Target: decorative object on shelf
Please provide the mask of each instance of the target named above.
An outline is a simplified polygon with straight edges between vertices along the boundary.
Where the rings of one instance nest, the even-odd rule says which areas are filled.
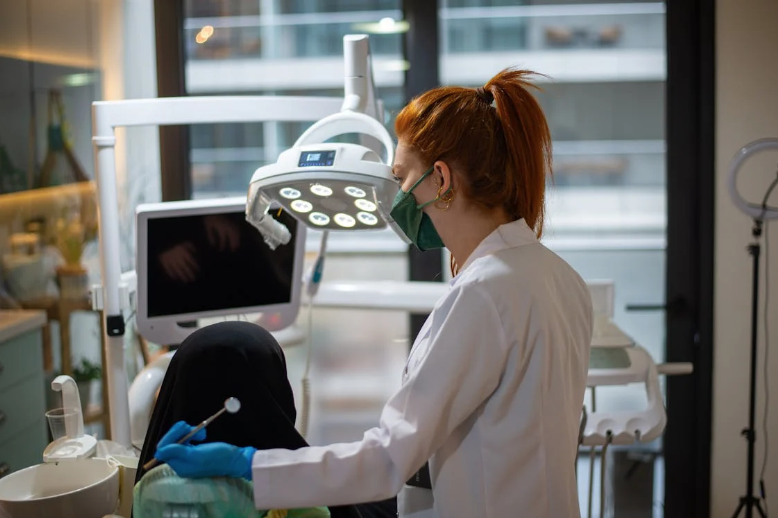
[[[89,290],[88,272],[84,267],[81,260],[85,247],[97,237],[97,222],[82,211],[72,208],[65,208],[65,215],[57,221],[56,245],[65,263],[57,267],[57,280],[60,291],[60,297],[64,299],[80,299],[88,296]]]
[[[49,94],[48,115],[48,149],[40,172],[39,187],[46,187],[76,182],[85,182],[89,179],[80,163],[74,154],[61,94],[58,90],[51,90]]]
[[[91,389],[94,382],[102,379],[102,371],[101,366],[92,362],[86,358],[82,358],[79,364],[73,366],[73,378],[77,384],[82,406],[86,413],[91,403]]]

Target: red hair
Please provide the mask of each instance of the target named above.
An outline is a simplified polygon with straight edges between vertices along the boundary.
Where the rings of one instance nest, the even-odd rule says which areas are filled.
[[[544,114],[537,100],[529,90],[538,88],[527,79],[535,73],[526,70],[506,69],[492,78],[484,87],[476,89],[460,87],[439,87],[426,92],[413,99],[396,117],[395,128],[398,139],[418,152],[426,163],[431,164],[438,160],[446,161],[457,172],[461,182],[460,188],[468,200],[486,209],[502,207],[512,219],[523,218],[538,237],[542,236],[546,177],[551,174],[552,146],[550,131]]]

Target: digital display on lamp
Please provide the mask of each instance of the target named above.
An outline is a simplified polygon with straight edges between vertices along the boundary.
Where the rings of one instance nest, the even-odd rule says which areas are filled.
[[[335,150],[325,150],[323,151],[305,151],[301,153],[298,166],[300,167],[333,166],[335,155]]]

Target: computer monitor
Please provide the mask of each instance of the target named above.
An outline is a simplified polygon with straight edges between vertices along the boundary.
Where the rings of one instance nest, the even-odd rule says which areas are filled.
[[[137,233],[136,253],[137,289],[137,323],[141,334],[150,341],[162,344],[178,344],[194,331],[193,327],[179,325],[205,318],[233,315],[261,314],[258,323],[270,331],[278,331],[292,325],[298,314],[301,292],[305,234],[305,227],[279,207],[271,210],[272,215],[290,230],[292,237],[289,243],[272,250],[264,242],[260,233],[245,220],[245,197],[156,203],[139,205],[136,211]]]

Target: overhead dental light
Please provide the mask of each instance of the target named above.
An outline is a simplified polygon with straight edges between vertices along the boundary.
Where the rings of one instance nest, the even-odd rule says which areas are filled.
[[[394,152],[394,141],[378,118],[383,111],[376,105],[367,37],[362,35],[344,37],[346,66],[345,97],[341,112],[325,117],[314,124],[302,134],[291,148],[281,153],[276,163],[257,168],[250,182],[246,208],[246,217],[262,234],[271,249],[288,242],[291,236],[282,225],[268,214],[271,203],[276,202],[309,228],[325,231],[344,231],[377,230],[391,227],[402,239],[407,240],[389,215],[392,203],[399,189],[391,171]],[[382,155],[375,149],[366,145],[349,143],[327,143],[330,139],[345,134],[357,134],[371,137],[381,143]]]
[[[272,248],[288,241],[288,234],[277,221],[267,215],[271,202],[276,201],[307,226],[321,230],[336,231],[373,230],[382,229],[394,224],[388,214],[399,187],[390,171],[393,154],[393,141],[383,125],[370,116],[354,112],[342,112],[325,118],[315,124],[299,138],[293,147],[281,153],[277,162],[257,169],[251,180],[247,203],[247,219],[259,229]],[[371,136],[380,141],[385,150],[384,159],[374,150],[362,145],[346,143],[324,143],[328,139],[347,133],[358,133]]]

